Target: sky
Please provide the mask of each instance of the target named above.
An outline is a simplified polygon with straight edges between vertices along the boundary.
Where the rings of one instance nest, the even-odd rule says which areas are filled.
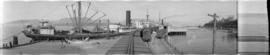
[[[97,10],[103,12],[107,15],[104,19],[108,19],[108,18],[113,22],[121,22],[125,20],[125,11],[127,10],[131,10],[131,18],[134,19],[145,19],[146,17],[147,10],[148,10],[150,17],[151,20],[158,20],[159,14],[159,12],[161,17],[175,16],[176,17],[167,18],[166,21],[169,22],[175,23],[176,22],[186,24],[190,24],[195,25],[204,23],[209,21],[213,19],[212,18],[206,15],[216,13],[220,16],[223,17],[232,16],[236,16],[237,12],[237,3],[234,1],[228,1],[224,2],[218,1],[178,1],[156,1],[152,2],[146,1],[133,1],[129,2],[119,1],[107,1],[103,2],[99,1],[95,1],[90,3],[92,3],[92,4],[90,8],[94,10]],[[27,1],[29,2],[21,1],[5,1],[4,4],[4,23],[16,20],[25,19],[43,19],[54,20],[58,20],[62,18],[69,17],[66,9],[65,6],[73,3],[75,2],[59,1],[54,2],[48,1]],[[87,7],[87,2],[84,2],[82,7]],[[91,11],[90,10],[88,17],[95,12]],[[97,14],[102,16],[102,13]],[[85,12],[86,8],[84,8],[83,12],[84,10]]]
[[[112,23],[113,22],[121,22],[125,21],[125,11],[127,10],[131,10],[131,18],[134,19],[145,19],[147,11],[148,11],[151,20],[158,20],[160,13],[160,17],[166,17],[173,16],[175,17],[166,18],[165,21],[169,23],[175,24],[176,23],[180,25],[201,25],[211,20],[212,20],[212,18],[206,15],[215,13],[221,17],[236,16],[237,13],[241,14],[252,13],[261,13],[266,14],[267,12],[266,5],[267,7],[265,0],[240,0],[238,8],[237,7],[237,2],[233,1],[132,1],[128,2],[124,1],[95,1],[90,3],[92,3],[90,7],[91,10],[88,13],[88,17],[89,17],[94,13],[93,10],[97,10],[101,12],[97,16],[93,17],[96,18],[102,15],[102,12],[106,14],[107,16],[102,19],[110,19]],[[65,6],[68,5],[75,3],[74,1],[22,1],[4,1],[3,4],[3,23],[4,23],[17,20],[26,19],[41,19],[56,20],[60,20],[58,19],[69,17],[66,9]],[[85,12],[87,5],[89,1],[87,2],[83,2],[83,11]]]

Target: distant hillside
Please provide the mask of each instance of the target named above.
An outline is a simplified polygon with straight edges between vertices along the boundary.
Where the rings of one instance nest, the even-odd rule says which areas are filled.
[[[59,20],[51,21],[52,24],[54,25],[72,25],[72,22],[70,18],[63,18]],[[88,20],[84,18],[82,19],[82,22],[85,22],[84,25],[95,25],[98,24],[98,20],[94,22],[93,22],[93,20],[90,20],[90,21],[86,22]],[[104,25],[107,24],[107,20],[101,20],[101,25]],[[95,19],[94,19],[95,20]],[[74,21],[73,22],[74,22]]]
[[[17,24],[21,25],[22,23],[22,25],[27,24],[39,24],[40,20],[38,19],[29,19],[25,20],[20,20],[12,21],[4,24]],[[72,22],[70,18],[61,18],[63,19],[55,20],[49,20],[49,23],[53,25],[59,26],[60,25],[72,25]],[[86,23],[88,24],[84,23],[84,25],[94,25],[98,24],[98,20],[94,22],[92,21],[94,20],[91,20]],[[107,20],[101,20],[101,25],[106,25],[107,24]],[[86,19],[82,19],[82,22],[86,22],[88,20]]]
[[[18,20],[5,23],[6,24],[34,24],[39,23],[39,20],[37,19],[30,19],[26,20]]]

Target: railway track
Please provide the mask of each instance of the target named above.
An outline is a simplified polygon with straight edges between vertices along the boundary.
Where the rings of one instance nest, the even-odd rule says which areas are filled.
[[[125,54],[134,54],[134,38],[135,37],[131,36],[130,35],[128,44],[127,53]]]
[[[105,53],[107,54],[126,54],[130,55],[141,54],[150,54],[152,53],[150,49],[151,48],[148,48],[145,44],[140,38],[140,37],[132,35],[131,33],[124,35],[121,35],[121,39],[117,41],[119,42],[115,43],[113,47],[110,47],[112,48]]]
[[[157,54],[175,54],[179,55],[180,54],[185,54],[179,50],[174,46],[168,42],[166,38],[158,39],[160,38],[155,38],[156,36],[154,33],[152,37],[155,37],[151,39],[153,40],[151,41],[152,43],[152,48],[151,46],[152,50],[153,51]],[[156,48],[158,49],[155,49]]]
[[[184,54],[184,53],[180,51],[174,46],[164,39],[163,42],[165,46],[166,44],[167,49],[171,52],[169,53],[176,54]]]

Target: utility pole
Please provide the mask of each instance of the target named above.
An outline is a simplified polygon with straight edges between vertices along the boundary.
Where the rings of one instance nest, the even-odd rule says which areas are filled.
[[[212,14],[213,15],[209,14],[207,15],[213,18],[213,25],[214,23],[213,28],[213,43],[212,54],[214,54],[215,50],[215,36],[216,32],[215,34],[216,30],[216,23],[217,19],[216,18],[220,17],[216,15],[216,13]]]

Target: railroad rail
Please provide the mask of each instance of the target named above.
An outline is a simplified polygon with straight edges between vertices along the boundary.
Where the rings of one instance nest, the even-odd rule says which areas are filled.
[[[129,39],[128,48],[127,49],[127,53],[125,54],[134,54],[134,36],[130,36]]]
[[[107,54],[131,54],[129,55],[138,54],[152,54],[152,52],[148,46],[146,46],[146,45],[141,39],[141,37],[134,35],[133,34],[135,33],[131,33],[126,35],[121,35],[121,39],[117,41],[119,42],[115,43],[113,47],[110,47],[112,48],[105,53]]]

